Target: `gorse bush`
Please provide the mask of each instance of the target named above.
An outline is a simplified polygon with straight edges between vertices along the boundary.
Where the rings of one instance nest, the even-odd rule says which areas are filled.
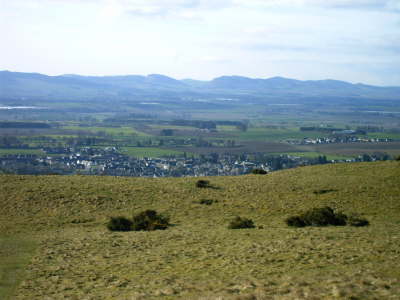
[[[305,227],[306,225],[305,221],[303,220],[301,216],[293,216],[286,219],[286,222],[288,226],[297,227]]]
[[[341,226],[346,225],[346,220],[344,215],[342,214],[335,214],[334,210],[332,208],[328,207],[324,207],[322,208],[315,208],[310,210],[306,212],[301,216],[306,225],[311,226],[321,226],[336,225],[338,226],[343,225]]]
[[[350,215],[347,220],[348,225],[358,227],[367,226],[369,225],[369,221],[364,218],[361,217],[356,215]]]
[[[210,182],[206,180],[198,180],[196,183],[196,187],[201,188],[206,188],[210,187]]]
[[[288,226],[296,227],[315,226],[326,226],[330,225],[339,226],[343,226],[347,224],[353,226],[364,226],[369,225],[369,222],[365,219],[359,217],[353,216],[348,217],[348,216],[344,214],[339,212],[335,212],[332,208],[328,207],[321,208],[315,208],[311,209],[300,215],[296,216],[292,216],[286,219],[285,221]]]
[[[146,210],[134,216],[132,221],[124,217],[111,217],[107,224],[107,228],[111,231],[139,231],[143,230],[145,231],[158,230],[162,230],[166,229],[170,225],[169,218],[157,213],[155,210]]]
[[[169,220],[169,218],[157,213],[155,210],[146,210],[134,216],[133,215],[132,229],[136,231],[137,231],[165,230],[170,225]]]
[[[215,201],[211,199],[201,199],[199,202],[199,204],[208,205],[210,205],[217,201]]]
[[[132,230],[132,221],[124,217],[120,216],[118,217],[111,217],[107,225],[107,228],[111,231],[128,231]]]
[[[235,218],[229,223],[228,228],[231,229],[240,229],[251,228],[255,228],[254,222],[250,219],[244,218],[238,216]]]
[[[267,174],[267,171],[266,171],[262,169],[256,168],[257,169],[253,169],[251,172],[252,174],[256,174],[263,175]]]
[[[332,208],[328,207],[321,208],[316,208],[309,210],[302,214],[297,216],[293,216],[286,219],[286,225],[296,227],[313,226],[317,226],[340,225],[346,225],[346,219],[345,215],[341,214],[336,214]]]

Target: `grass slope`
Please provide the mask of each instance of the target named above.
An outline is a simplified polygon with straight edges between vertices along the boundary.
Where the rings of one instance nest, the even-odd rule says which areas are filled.
[[[199,189],[195,187],[196,178],[165,178],[161,179],[73,176],[0,176],[0,233],[4,240],[18,235],[19,240],[35,241],[38,245],[25,267],[24,279],[11,299],[306,299],[396,299],[400,293],[400,271],[397,267],[400,257],[400,163],[392,162],[344,164],[305,167],[277,172],[267,175],[252,175],[236,177],[207,177],[215,188]],[[302,210],[327,205],[346,212],[358,212],[371,221],[370,227],[309,227],[296,229],[287,227],[283,219]],[[105,224],[110,216],[123,215],[128,216],[145,209],[155,209],[170,216],[174,226],[164,231],[115,233],[107,231]],[[237,215],[253,219],[257,229],[228,230],[227,226],[230,220]],[[211,205],[197,204],[202,199],[218,200]],[[322,189],[330,192],[318,193]]]

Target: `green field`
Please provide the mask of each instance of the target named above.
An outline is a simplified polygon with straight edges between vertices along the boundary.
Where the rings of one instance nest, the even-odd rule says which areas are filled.
[[[38,149],[1,149],[0,147],[0,156],[9,155],[13,155],[20,154],[25,155],[29,154],[38,155],[44,155],[44,153],[42,150]]]
[[[301,131],[297,128],[288,128],[280,129],[260,127],[251,127],[246,131],[242,132],[236,129],[231,126],[220,126],[220,133],[225,133],[236,139],[246,141],[246,140],[265,141],[283,141],[289,139],[302,139],[308,137],[308,138],[325,137],[329,134],[318,132],[309,132]]]
[[[185,152],[166,149],[159,148],[143,147],[121,147],[122,153],[123,153],[133,157],[139,157],[137,158],[148,157],[159,157],[175,155],[183,155],[184,153]]]
[[[355,143],[339,144],[341,143],[333,144],[324,144],[309,146],[303,146],[297,148],[304,149],[308,151],[312,151],[324,153],[328,155],[351,156],[355,156],[365,154],[363,153],[371,154],[378,153],[376,152],[387,153],[395,157],[400,155],[400,142],[390,142],[386,143],[382,142],[383,143]]]
[[[283,153],[280,152],[276,153],[272,153],[270,154],[277,155],[282,155],[280,154],[287,155],[295,156],[299,157],[316,158],[320,156],[327,156],[325,157],[329,160],[342,160],[349,159],[353,158],[350,156],[336,155],[326,154],[319,152],[281,152]]]
[[[165,178],[161,179],[83,176],[0,176],[0,190],[1,274],[0,296],[4,296],[14,290],[11,300],[74,299],[328,299],[397,299],[400,292],[399,248],[400,212],[400,162],[390,161],[374,163],[354,163],[304,167],[271,173],[267,175],[252,175],[233,177],[209,177],[213,188],[195,188],[196,178]],[[291,228],[284,223],[285,218],[308,209],[327,205],[346,213],[357,212],[370,221],[370,226],[363,227],[342,226]],[[164,231],[142,232],[109,232],[105,225],[110,216],[129,216],[146,209],[154,209],[169,216],[173,226]],[[252,219],[257,226],[253,229],[231,230],[227,228],[229,221],[238,215]],[[11,270],[25,270],[16,280],[4,277]],[[216,200],[212,205],[199,205],[201,199]]]
[[[383,132],[380,132],[376,133],[369,133],[366,135],[370,138],[378,138],[383,139],[387,138],[389,139],[400,140],[400,133],[393,133]]]
[[[117,136],[141,136],[143,137],[150,136],[142,132],[138,131],[131,127],[96,127],[90,126],[86,127],[74,126],[64,126],[63,129],[77,131],[85,131],[95,133],[103,132],[110,135]]]
[[[150,127],[156,129],[164,129],[187,130],[195,130],[198,128],[191,126],[183,126],[171,125],[167,125],[151,124]]]

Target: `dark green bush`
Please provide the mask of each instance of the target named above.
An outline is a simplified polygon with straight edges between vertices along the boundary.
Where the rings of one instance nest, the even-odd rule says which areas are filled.
[[[397,155],[396,161],[400,161],[400,154],[398,157]]]
[[[316,190],[312,192],[317,195],[324,194],[337,191],[338,190],[332,189],[323,189],[319,190]]]
[[[169,222],[169,218],[157,213],[155,210],[146,210],[134,216],[133,217],[132,229],[136,231],[140,231],[145,230],[143,231],[160,230],[165,230],[170,225]]]
[[[286,223],[288,226],[297,227],[305,227],[306,225],[306,224],[300,216],[293,216],[286,219]]]
[[[310,226],[327,226],[329,225],[342,226],[346,225],[347,221],[347,216],[342,213],[335,213],[333,209],[329,207],[324,207],[322,208],[316,208],[309,210],[302,214],[298,216],[293,216],[286,219],[287,226],[299,227]]]
[[[335,213],[333,209],[329,207],[325,207],[321,208],[315,208],[310,210],[306,212],[301,216],[305,223],[309,226],[318,226],[339,225],[346,225],[346,220],[344,219],[343,218],[342,214],[338,217]]]
[[[253,174],[258,174],[262,175],[267,174],[267,171],[266,171],[262,169],[257,168],[255,169],[254,169],[250,172]]]
[[[214,203],[215,201],[211,199],[202,199],[198,202],[201,204],[206,205],[210,205]]]
[[[358,227],[367,226],[369,225],[369,221],[364,218],[358,216],[352,215],[348,217],[347,222],[348,220],[348,225]]]
[[[120,216],[118,217],[111,217],[107,225],[107,228],[111,231],[131,231],[132,229],[132,221],[124,217]]]
[[[206,188],[210,187],[210,182],[206,180],[198,180],[196,183],[196,187],[201,188]]]
[[[254,222],[250,219],[244,218],[237,216],[236,218],[231,221],[228,227],[230,229],[238,229],[251,228],[255,228]]]

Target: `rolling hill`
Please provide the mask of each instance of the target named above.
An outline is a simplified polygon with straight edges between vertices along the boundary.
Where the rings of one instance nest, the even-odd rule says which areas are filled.
[[[265,79],[255,79],[238,76],[222,76],[209,81],[201,81],[188,79],[184,80],[177,80],[163,75],[153,74],[146,76],[137,75],[115,76],[89,76],[71,75],[51,76],[35,73],[25,73],[0,71],[0,100],[42,99],[51,100],[68,100],[72,101],[93,99],[109,99],[124,100],[146,95],[160,95],[160,92],[169,93],[178,97],[193,95],[207,95],[211,94],[218,95],[260,95],[282,97],[298,96],[305,97],[348,97],[374,99],[400,99],[400,87],[379,87],[361,84],[355,84],[334,80],[305,81],[276,77]]]
[[[166,178],[162,179],[79,176],[0,176],[0,297],[14,299],[280,299],[396,299],[400,293],[400,272],[397,267],[400,256],[400,184],[400,163],[395,161],[386,162],[342,164],[304,167],[266,174],[234,177],[209,177],[213,188],[196,188],[197,178]],[[370,221],[370,226],[364,227],[339,226],[291,228],[284,223],[285,218],[310,208],[327,206],[346,213],[359,213]],[[146,209],[153,209],[170,216],[173,226],[164,231],[140,232],[109,232],[105,225],[110,216],[129,216]],[[237,215],[252,218],[257,228],[234,230],[226,228],[229,221]],[[200,204],[202,199],[214,200],[211,205]]]

